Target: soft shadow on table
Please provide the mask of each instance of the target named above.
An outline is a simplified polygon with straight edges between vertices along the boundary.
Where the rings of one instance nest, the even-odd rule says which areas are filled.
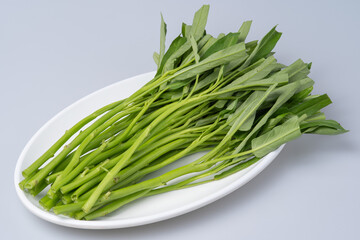
[[[318,161],[313,157],[315,153],[330,152],[357,151],[355,146],[344,136],[341,141],[336,137],[306,136],[288,144],[272,164],[259,175],[247,184],[231,194],[211,204],[190,213],[171,219],[164,221],[143,226],[122,229],[106,230],[86,230],[67,228],[49,223],[35,217],[39,224],[45,224],[49,231],[61,231],[61,234],[72,239],[80,238],[93,239],[127,239],[132,238],[145,239],[149,237],[156,239],[157,234],[161,233],[161,236],[175,234],[182,229],[190,228],[195,226],[199,223],[203,223],[214,217],[221,218],[221,214],[230,213],[235,205],[245,208],[247,203],[259,197],[264,189],[271,188],[271,184],[285,171],[290,168],[295,168],[299,164],[303,165],[305,164],[310,166],[313,161]],[[293,159],[295,155],[297,159]],[[300,158],[301,162],[298,161]]]

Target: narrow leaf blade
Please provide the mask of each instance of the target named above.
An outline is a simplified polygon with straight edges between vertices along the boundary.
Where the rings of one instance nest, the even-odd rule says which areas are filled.
[[[165,42],[166,38],[167,26],[163,18],[163,16],[161,13],[161,18],[160,35],[160,43],[159,58],[159,62],[161,62],[163,57],[165,53]]]
[[[250,30],[250,29],[252,22],[253,21],[245,21],[240,28],[238,32],[240,33],[238,39],[239,42],[245,42],[245,40]]]
[[[195,14],[194,16],[193,23],[190,30],[190,35],[193,35],[196,41],[200,39],[203,35],[205,30],[205,28],[207,21],[210,5],[203,5]]]
[[[260,158],[275,150],[283,144],[290,141],[295,139],[301,136],[301,133],[299,125],[299,121],[298,117],[293,117],[281,125],[276,127],[270,131],[252,140],[251,144],[253,152],[256,157]]]

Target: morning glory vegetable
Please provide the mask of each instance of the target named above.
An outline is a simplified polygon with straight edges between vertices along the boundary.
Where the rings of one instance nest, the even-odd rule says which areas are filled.
[[[180,36],[176,37],[167,49],[165,45],[167,26],[161,14],[160,41],[160,51],[153,55],[157,68],[155,77],[129,97],[107,105],[86,117],[71,128],[31,165],[23,171],[24,178],[18,185],[25,191],[35,196],[46,189],[47,193],[39,202],[44,209],[78,219],[91,220],[108,214],[129,203],[138,199],[216,181],[249,167],[283,144],[299,137],[303,134],[318,134],[333,135],[347,132],[337,121],[326,119],[322,109],[332,103],[328,95],[312,95],[314,81],[308,77],[312,63],[305,63],[300,59],[287,66],[276,61],[273,50],[281,36],[274,26],[260,41],[246,41],[252,21],[245,21],[236,32],[213,36],[205,31],[209,9],[209,5],[204,5],[195,14],[192,25],[183,23]],[[183,157],[200,152],[204,153],[201,157],[159,176],[149,178],[149,174],[177,161],[182,161]]]

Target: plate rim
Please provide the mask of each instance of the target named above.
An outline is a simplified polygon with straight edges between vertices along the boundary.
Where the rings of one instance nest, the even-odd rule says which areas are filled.
[[[52,215],[32,204],[30,200],[26,197],[26,193],[20,189],[18,183],[22,180],[21,167],[24,161],[25,156],[30,147],[38,136],[54,121],[61,115],[72,109],[71,108],[106,89],[118,84],[124,84],[138,78],[151,77],[156,73],[152,71],[121,80],[117,82],[104,87],[89,94],[81,98],[60,111],[43,125],[30,139],[26,144],[21,153],[17,161],[14,173],[14,183],[17,195],[24,206],[33,214],[42,219],[58,225],[81,229],[114,229],[132,227],[158,222],[182,215],[205,206],[220,199],[236,190],[247,183],[265,169],[277,156],[281,151],[285,145],[284,144],[274,151],[264,157],[250,170],[241,177],[232,182],[222,189],[215,192],[207,196],[180,207],[156,214],[146,216],[127,219],[112,220],[108,221],[100,220],[87,221],[79,220]]]

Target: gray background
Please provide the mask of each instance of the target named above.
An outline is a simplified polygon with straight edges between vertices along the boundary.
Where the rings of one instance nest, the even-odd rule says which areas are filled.
[[[360,239],[360,213],[359,106],[359,45],[359,1],[210,1],[211,7],[207,31],[216,35],[221,32],[236,31],[243,20],[254,19],[249,39],[257,39],[265,34],[274,24],[279,24],[278,29],[284,33],[276,49],[278,59],[282,62],[288,64],[300,57],[305,61],[313,62],[311,77],[316,81],[315,93],[329,93],[334,103],[325,110],[328,117],[337,120],[352,132],[339,136],[306,136],[288,144],[276,160],[261,174],[245,186],[225,198],[194,212],[166,221],[145,226],[126,229],[99,231],[79,230],[53,225],[34,216],[22,206],[15,193],[13,183],[13,173],[18,156],[28,140],[44,123],[65,107],[82,97],[98,89],[128,77],[154,70],[152,52],[158,49],[160,14],[161,10],[168,25],[168,39],[173,39],[179,32],[182,21],[191,22],[193,14],[205,1],[66,1],[0,1],[0,45],[1,163],[1,205],[0,226],[2,239],[109,239],[220,239],[324,239]]]

